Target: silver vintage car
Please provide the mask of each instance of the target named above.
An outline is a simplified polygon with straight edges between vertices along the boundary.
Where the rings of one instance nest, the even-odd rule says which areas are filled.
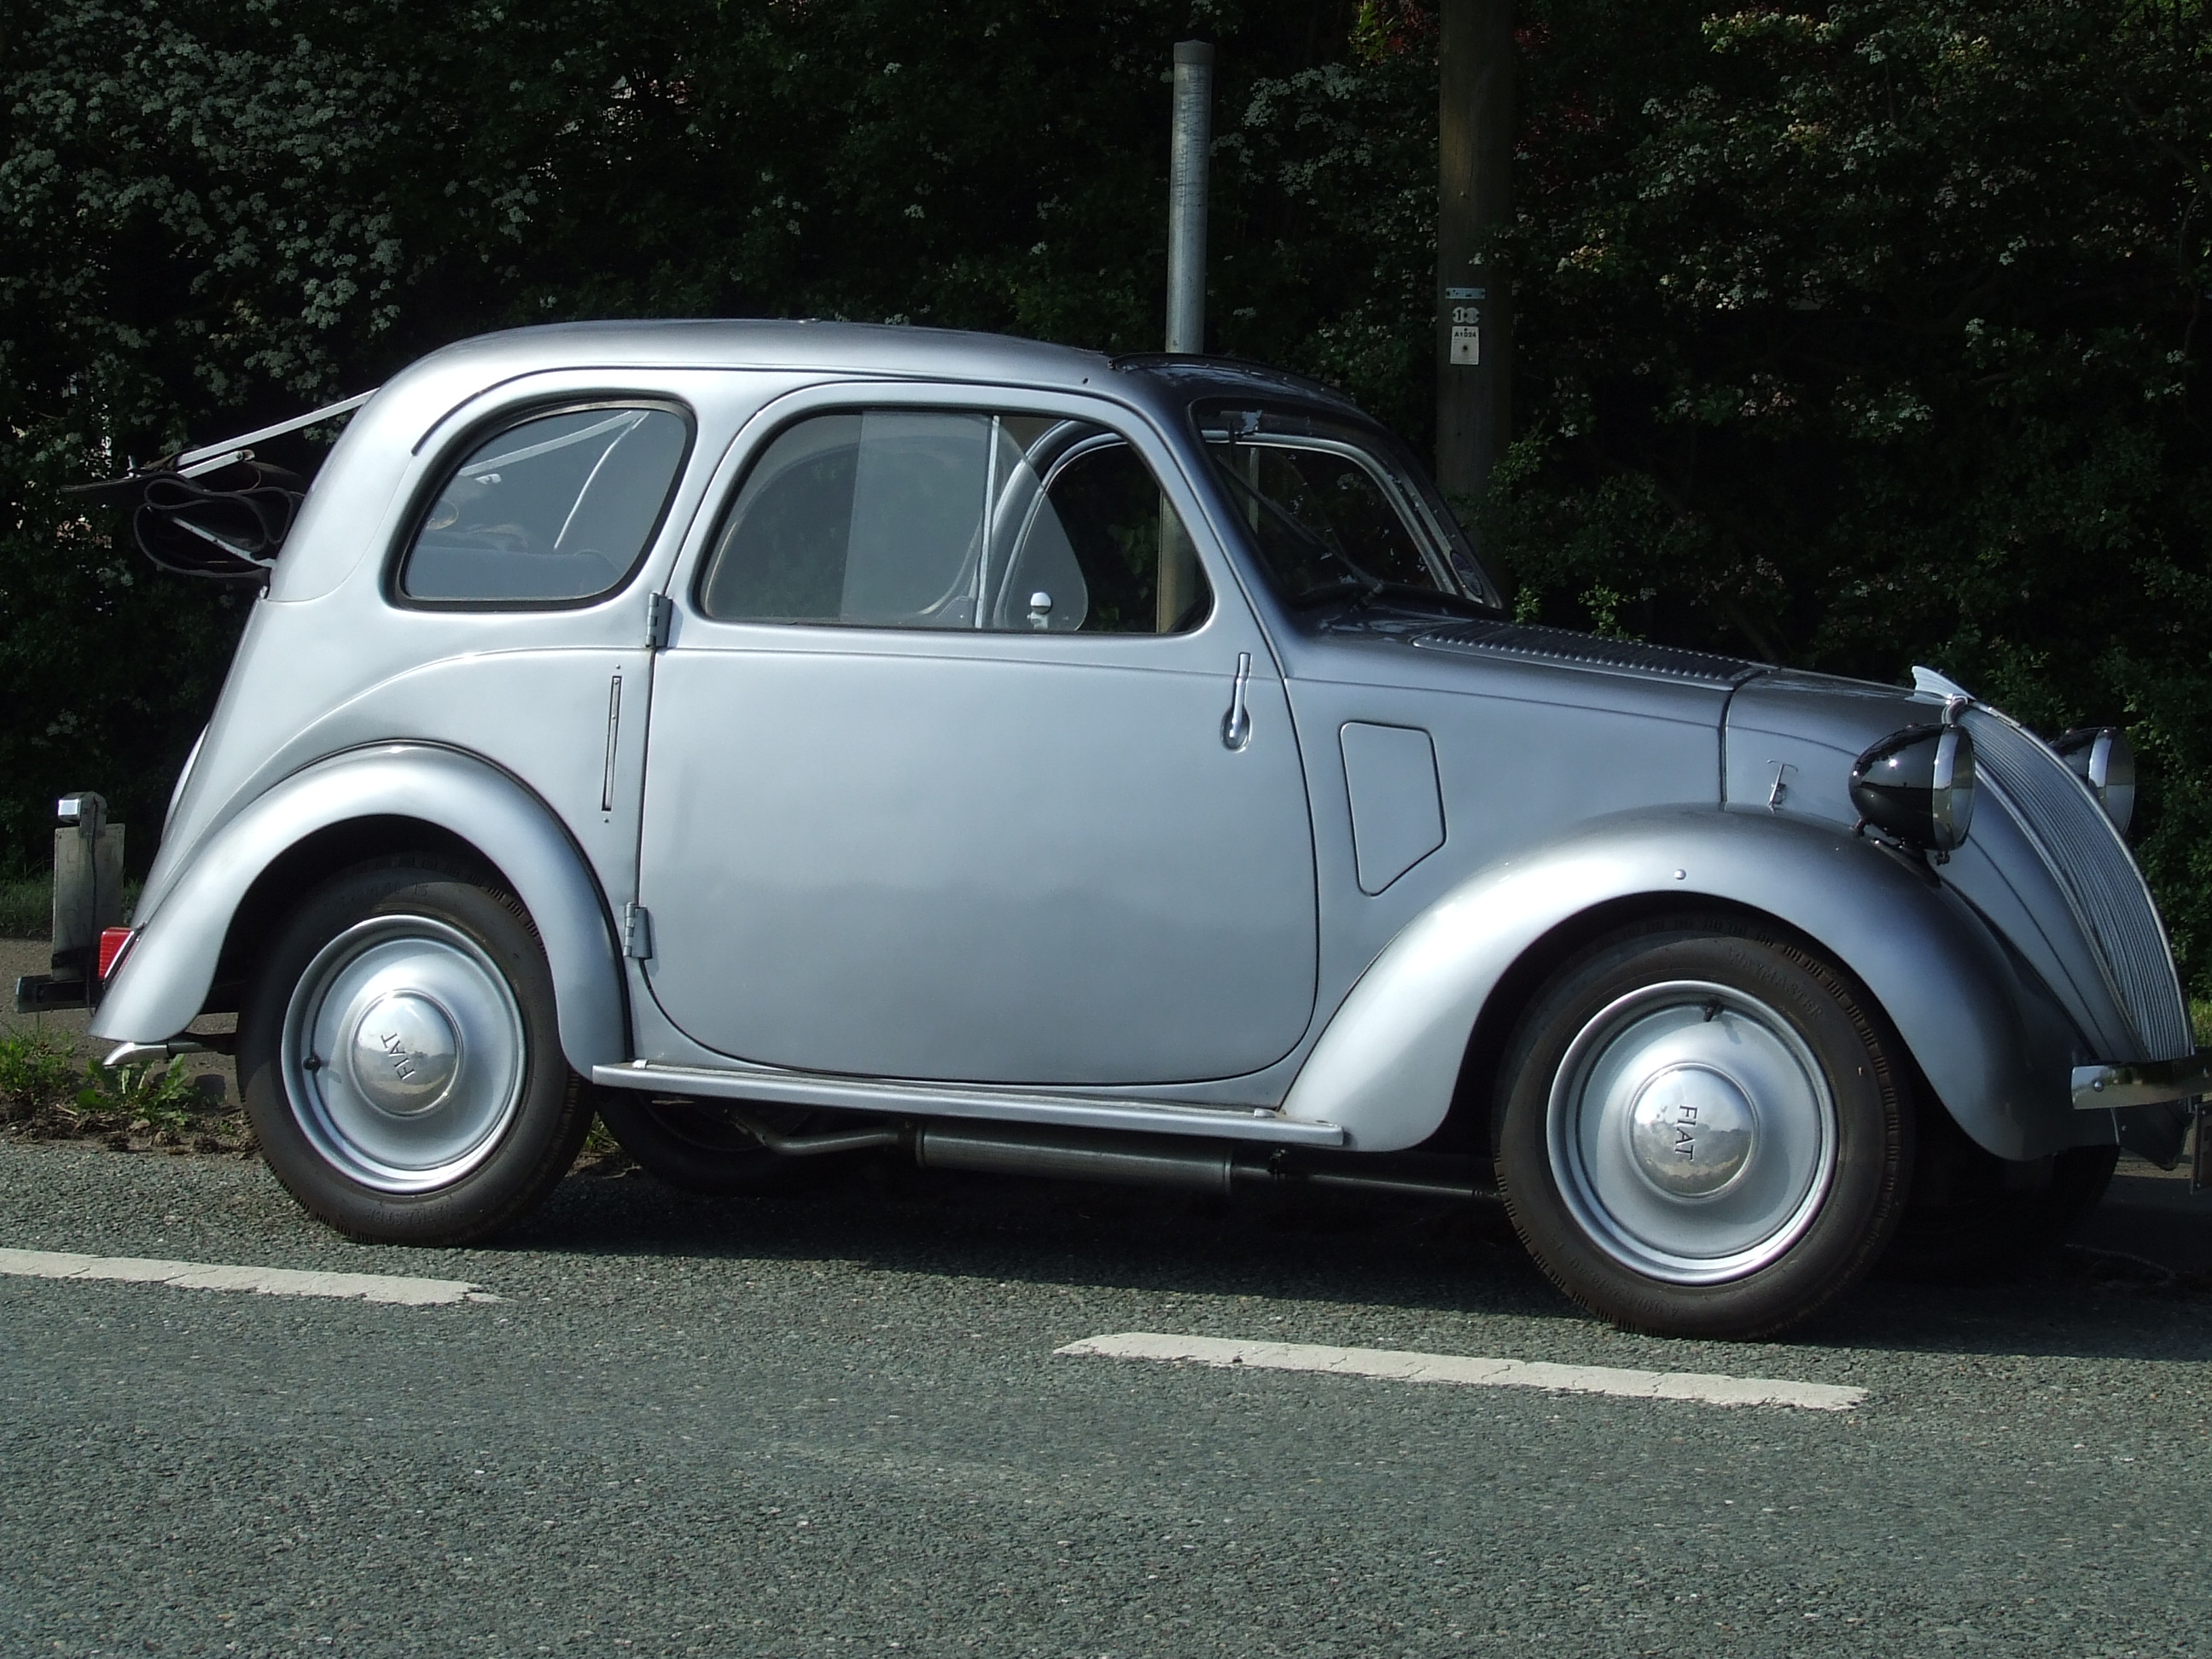
[[[596,1111],[644,1167],[691,1188],[745,1192],[860,1148],[896,1148],[926,1165],[1229,1189],[1277,1182],[1502,1200],[1534,1259],[1568,1296],[1637,1329],[1729,1337],[1774,1332],[1826,1306],[1891,1249],[1938,1263],[2033,1248],[2095,1201],[2123,1146],[2172,1165],[2207,1079],[2160,919],[2125,844],[2132,763],[2117,731],[2045,742],[1929,671],[1908,690],[1520,623],[1407,448],[1328,389],[1249,365],[902,328],[777,322],[664,322],[531,328],[463,343],[417,362],[360,407],[291,517],[281,478],[246,477],[223,519],[223,472],[253,473],[248,440],[179,459],[147,484],[140,540],[198,549],[202,571],[264,582],[213,720],[180,777],[132,932],[106,941],[94,1030],[128,1056],[217,1042],[193,1022],[233,1010],[241,1089],[270,1164],[308,1209],[354,1237],[410,1243],[476,1239],[526,1213],[568,1167]]]

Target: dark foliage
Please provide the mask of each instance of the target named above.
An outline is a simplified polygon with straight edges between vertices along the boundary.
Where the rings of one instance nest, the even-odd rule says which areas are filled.
[[[2136,843],[2197,981],[2212,971],[2212,598],[2205,562],[2212,508],[2201,319],[2212,270],[2203,192],[2212,159],[2212,84],[2201,7],[2122,0],[1887,0],[1716,16],[1681,0],[1547,0],[1528,43],[1521,213],[1510,242],[1522,307],[1524,428],[1495,526],[1522,580],[1524,611],[1872,678],[1896,679],[1912,661],[1934,664],[2051,736],[2075,723],[2125,723],[2151,763]]]

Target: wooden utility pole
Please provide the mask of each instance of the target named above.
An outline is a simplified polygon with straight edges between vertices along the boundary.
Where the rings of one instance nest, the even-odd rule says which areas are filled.
[[[1437,480],[1449,495],[1479,502],[1510,433],[1511,319],[1510,296],[1502,279],[1480,257],[1486,235],[1508,222],[1514,123],[1512,6],[1510,0],[1441,0],[1439,56],[1440,190],[1437,273]]]

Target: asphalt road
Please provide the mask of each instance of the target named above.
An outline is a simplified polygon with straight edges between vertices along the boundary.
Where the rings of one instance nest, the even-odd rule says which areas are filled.
[[[1874,1285],[1801,1341],[1753,1346],[1660,1342],[1617,1334],[1573,1313],[1481,1225],[1405,1207],[1281,1210],[878,1169],[841,1176],[805,1198],[712,1203],[678,1198],[641,1176],[571,1178],[532,1227],[497,1249],[410,1253],[349,1245],[303,1218],[255,1163],[0,1144],[0,1246],[469,1279],[502,1301],[419,1309],[112,1284],[0,1278],[0,1652],[1102,1655],[2200,1654],[2212,1644],[2206,1576],[2212,1421],[2212,1295],[2139,1262],[2076,1252],[2037,1279],[1978,1291]],[[1054,1357],[1067,1341],[1125,1330],[1256,1338],[1844,1382],[1871,1390],[1856,1410],[1831,1413]],[[2212,1222],[2176,1208],[2177,1184],[2140,1178],[2099,1225],[2106,1249],[2188,1247]]]

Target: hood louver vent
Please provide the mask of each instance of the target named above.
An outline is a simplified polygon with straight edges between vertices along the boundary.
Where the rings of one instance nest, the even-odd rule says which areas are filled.
[[[1412,642],[1415,647],[1544,661],[1723,686],[1733,685],[1759,670],[1758,665],[1735,659],[1531,624],[1469,622],[1419,635]]]

